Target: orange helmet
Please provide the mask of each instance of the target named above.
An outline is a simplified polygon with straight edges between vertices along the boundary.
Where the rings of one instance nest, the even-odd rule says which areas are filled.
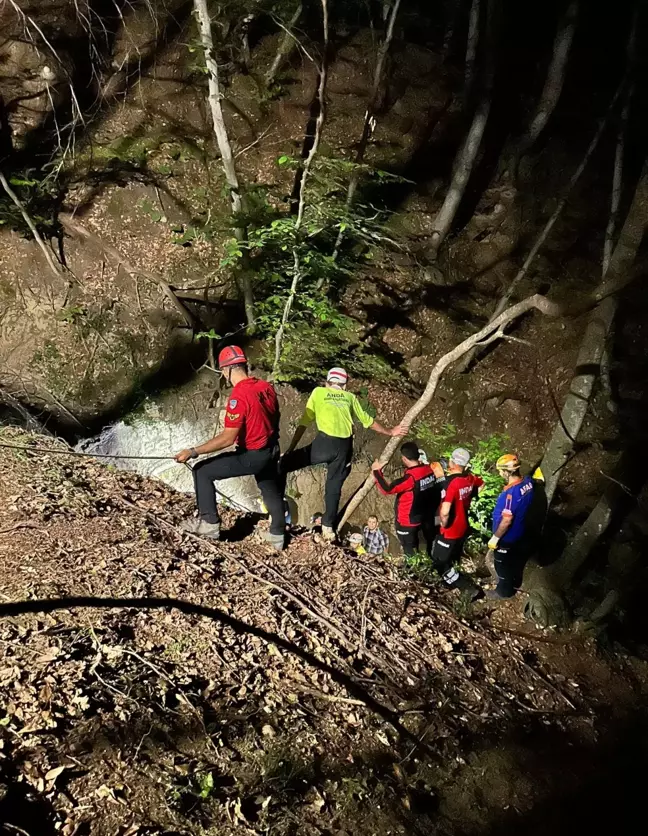
[[[219,353],[218,360],[218,365],[220,369],[222,369],[238,365],[243,365],[247,363],[247,359],[245,354],[241,348],[237,346],[227,346]]]
[[[496,469],[508,472],[514,472],[520,468],[520,462],[518,456],[515,454],[504,454],[498,458],[496,465]]]

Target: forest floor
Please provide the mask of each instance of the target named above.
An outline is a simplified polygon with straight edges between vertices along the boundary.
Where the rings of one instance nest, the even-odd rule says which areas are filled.
[[[484,604],[468,606],[452,594],[404,578],[397,563],[315,544],[305,532],[295,536],[285,553],[273,553],[253,531],[254,519],[226,511],[226,541],[214,545],[180,533],[176,525],[191,509],[191,500],[155,482],[87,460],[43,452],[57,443],[8,428],[0,431],[0,443],[32,445],[36,451],[0,450],[0,820],[8,833],[49,834],[318,834],[484,834],[601,832],[611,823],[628,831],[643,794],[632,791],[648,761],[642,706],[648,692],[648,665],[617,648],[604,652],[586,635],[535,630],[521,618],[521,598],[494,609]],[[38,602],[63,598],[50,613]],[[21,602],[22,612],[7,614],[8,602]]]

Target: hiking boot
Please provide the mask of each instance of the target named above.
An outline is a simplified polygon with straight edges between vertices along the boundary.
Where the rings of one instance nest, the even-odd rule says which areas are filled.
[[[274,534],[268,531],[262,533],[263,539],[276,550],[279,551],[283,550],[285,546],[285,534]]]
[[[181,523],[180,527],[184,531],[191,534],[216,541],[220,539],[220,523],[209,523],[199,518],[195,518]]]
[[[336,534],[334,530],[331,526],[322,525],[322,532],[321,536],[325,542],[330,543],[334,542],[336,538]]]

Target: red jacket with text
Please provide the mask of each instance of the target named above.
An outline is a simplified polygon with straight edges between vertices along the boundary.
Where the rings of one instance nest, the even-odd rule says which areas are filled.
[[[433,519],[439,505],[441,485],[444,477],[444,472],[440,465],[435,462],[431,465],[421,464],[406,469],[403,475],[390,483],[386,481],[382,470],[374,471],[374,476],[378,489],[385,495],[395,495],[395,513],[396,523],[403,526],[414,527],[420,526],[427,516]]]

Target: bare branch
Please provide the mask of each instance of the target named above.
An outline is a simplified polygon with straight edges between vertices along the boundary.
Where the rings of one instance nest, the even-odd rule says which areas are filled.
[[[62,275],[61,271],[55,262],[52,253],[43,240],[26,208],[11,187],[7,179],[2,171],[0,171],[0,183],[8,196],[20,212],[26,224],[44,255],[48,265],[54,276],[60,279]]]
[[[478,332],[465,339],[453,349],[438,360],[431,372],[423,394],[404,416],[400,423],[409,426],[429,404],[434,396],[439,382],[445,371],[475,345],[486,345],[495,341],[503,336],[505,327],[529,311],[535,309],[548,316],[559,316],[562,312],[562,308],[542,295],[536,294],[520,302],[506,310],[496,319],[486,325]],[[370,473],[363,485],[354,496],[347,506],[338,527],[345,523],[368,494],[373,486],[373,478]],[[385,447],[380,457],[381,462],[387,463],[402,440],[392,437]]]

